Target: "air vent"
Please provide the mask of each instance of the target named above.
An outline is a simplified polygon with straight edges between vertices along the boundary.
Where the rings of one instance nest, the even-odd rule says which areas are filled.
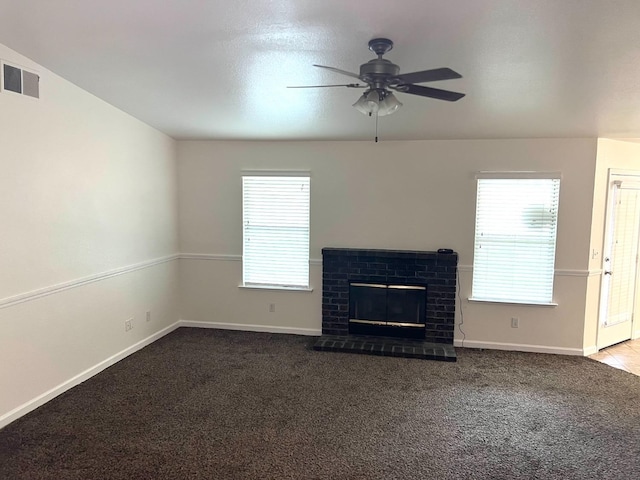
[[[1,90],[11,92],[36,98],[39,98],[39,82],[40,78],[37,74],[9,64],[2,62],[2,86]]]

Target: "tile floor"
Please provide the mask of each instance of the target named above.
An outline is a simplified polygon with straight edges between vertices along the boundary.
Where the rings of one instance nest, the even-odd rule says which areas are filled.
[[[603,363],[605,363],[616,368],[621,369],[634,374],[640,376],[640,339],[631,340],[608,347],[588,357]]]

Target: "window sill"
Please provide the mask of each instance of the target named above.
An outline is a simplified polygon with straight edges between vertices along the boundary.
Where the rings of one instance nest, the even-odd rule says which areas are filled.
[[[293,287],[274,285],[246,285],[242,284],[237,287],[242,289],[257,290],[271,290],[286,291],[309,292],[313,292],[313,288],[309,287]]]
[[[479,303],[501,304],[516,305],[526,306],[541,307],[557,307],[559,304],[552,302],[530,302],[520,301],[498,300],[481,299],[473,298],[468,298],[468,302]]]

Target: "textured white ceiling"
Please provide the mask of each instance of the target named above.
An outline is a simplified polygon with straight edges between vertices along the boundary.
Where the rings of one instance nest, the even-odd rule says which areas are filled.
[[[456,104],[397,93],[404,106],[396,114],[380,118],[380,139],[414,139],[599,136],[640,137],[640,0],[366,0],[243,0],[231,2],[211,0],[0,0],[0,42],[145,122],[178,139],[372,139],[374,122],[351,107],[362,91],[350,89],[285,89],[287,85],[349,83],[354,79],[312,67],[316,63],[357,72],[359,65],[374,57],[366,45],[371,38],[383,36],[393,40],[396,46],[386,57],[406,72],[447,66],[464,75],[462,79],[427,84],[468,94]]]

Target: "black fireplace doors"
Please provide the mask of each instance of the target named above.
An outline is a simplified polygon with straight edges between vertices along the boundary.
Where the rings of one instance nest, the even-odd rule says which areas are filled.
[[[379,335],[412,338],[425,338],[425,328],[426,286],[362,283],[349,283],[349,334]]]

